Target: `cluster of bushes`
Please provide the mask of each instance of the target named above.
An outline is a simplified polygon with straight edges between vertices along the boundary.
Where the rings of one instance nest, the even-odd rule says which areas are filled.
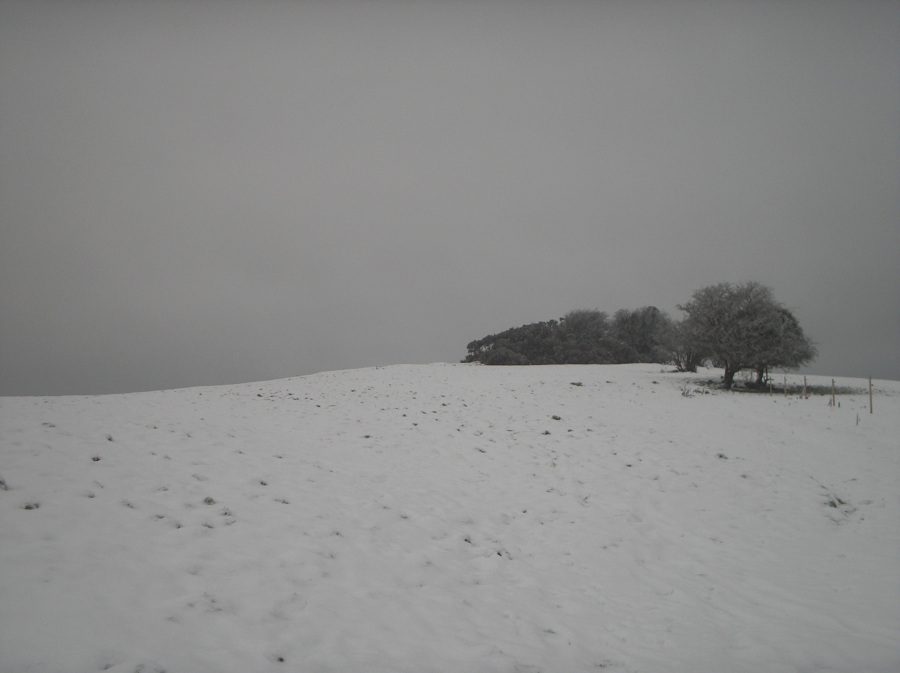
[[[466,362],[480,362],[490,365],[565,364],[604,364],[638,362],[654,362],[666,357],[664,344],[671,330],[671,321],[666,314],[654,307],[647,307],[634,311],[620,310],[610,319],[605,312],[593,310],[578,310],[570,312],[558,320],[528,324],[468,343]]]
[[[523,325],[470,342],[465,362],[479,362],[489,365],[612,364],[651,362],[674,365],[681,371],[694,371],[704,361],[724,368],[724,386],[731,387],[735,373],[743,369],[756,369],[758,384],[762,384],[770,367],[795,368],[814,360],[816,349],[790,311],[774,299],[771,289],[756,282],[737,284],[723,283],[699,289],[687,303],[677,307],[687,315],[680,321],[674,321],[664,312],[651,306],[635,310],[621,309],[611,317],[599,310],[573,310],[558,320]]]

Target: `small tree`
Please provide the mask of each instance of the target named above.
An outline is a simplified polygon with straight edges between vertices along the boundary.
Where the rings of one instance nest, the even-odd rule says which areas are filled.
[[[559,334],[563,349],[561,363],[582,364],[594,364],[604,362],[604,347],[608,332],[608,317],[604,311],[579,309],[570,311],[559,320]]]
[[[671,339],[672,323],[667,314],[652,305],[635,310],[621,309],[614,314],[611,329],[612,336],[629,348],[632,353],[632,362],[668,362],[672,360],[670,343]]]
[[[742,369],[754,368],[759,376],[767,366],[781,366],[794,367],[809,361],[815,356],[815,348],[802,332],[792,314],[774,299],[771,289],[757,282],[748,282],[741,284],[722,283],[697,290],[689,302],[678,307],[687,314],[683,324],[687,341],[698,352],[712,358],[725,368],[723,381],[726,388],[731,388],[735,374]]]
[[[791,369],[804,365],[814,360],[817,355],[817,349],[813,342],[806,336],[794,315],[786,308],[778,307],[772,320],[770,328],[767,333],[767,340],[760,343],[762,353],[760,361],[756,365],[756,386],[763,386],[767,370],[771,367],[779,367]]]
[[[690,326],[684,321],[672,323],[665,337],[665,345],[669,361],[673,362],[679,372],[696,372],[698,367],[710,355],[699,350],[698,342],[690,335]]]

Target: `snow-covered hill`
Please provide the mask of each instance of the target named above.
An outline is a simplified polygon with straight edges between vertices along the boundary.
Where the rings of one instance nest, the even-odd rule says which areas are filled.
[[[870,415],[863,381],[839,380],[860,393],[810,399],[705,391],[692,376],[662,372],[658,365],[491,368],[474,365],[433,364],[336,372],[263,383],[99,397],[0,398],[0,657],[3,673],[112,671],[117,673],[388,672],[766,671],[898,671],[900,662],[900,382],[876,381],[875,413]]]

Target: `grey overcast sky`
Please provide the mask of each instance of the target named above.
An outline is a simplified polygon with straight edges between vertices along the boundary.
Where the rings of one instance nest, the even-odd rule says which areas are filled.
[[[381,364],[461,360],[471,339],[583,307],[608,311],[654,305],[680,318],[676,306],[705,284],[757,280],[769,285],[821,348],[812,373],[900,378],[900,1],[584,1],[402,0],[292,2],[187,0],[0,2],[0,395],[94,394],[240,382]]]

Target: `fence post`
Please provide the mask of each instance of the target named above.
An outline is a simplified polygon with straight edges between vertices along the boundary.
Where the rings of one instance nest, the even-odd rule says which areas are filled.
[[[832,379],[832,384],[831,389],[832,387],[832,393],[831,406],[834,407],[836,406],[835,399],[835,382],[833,378]]]
[[[870,375],[869,380],[869,392],[870,410],[870,414],[873,414],[873,399],[872,382],[872,378]]]

